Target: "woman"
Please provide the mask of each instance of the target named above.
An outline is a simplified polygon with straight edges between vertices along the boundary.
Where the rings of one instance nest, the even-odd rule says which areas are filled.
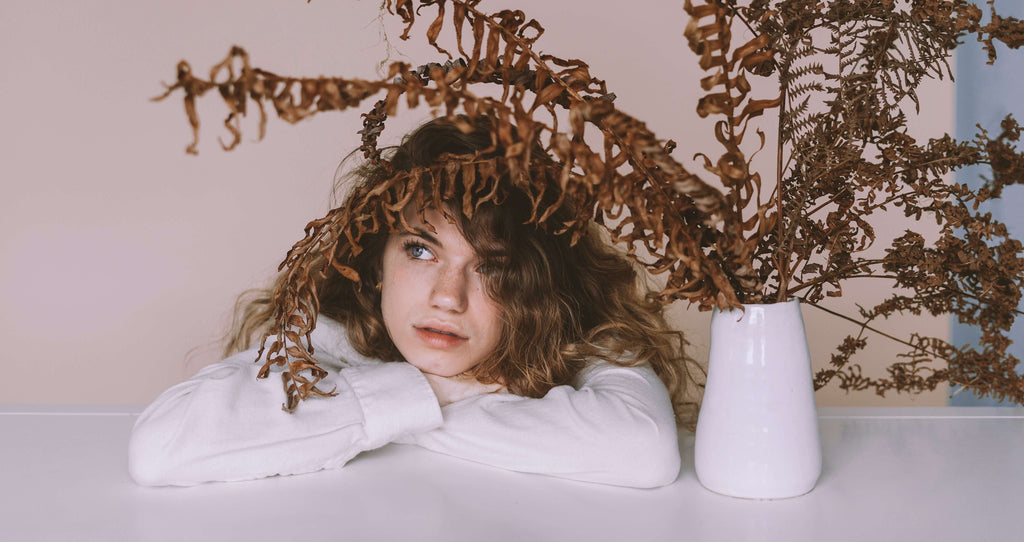
[[[241,480],[339,467],[358,454],[396,441],[502,468],[624,486],[653,487],[670,483],[678,476],[679,458],[673,401],[680,412],[696,403],[686,401],[687,362],[679,333],[668,330],[660,304],[644,295],[633,264],[600,239],[594,224],[576,243],[571,236],[536,224],[537,201],[515,187],[507,174],[496,181],[493,198],[465,212],[466,186],[447,191],[442,205],[430,204],[430,181],[398,211],[401,226],[370,231],[359,240],[359,250],[346,250],[345,265],[358,273],[359,281],[335,271],[318,285],[319,317],[311,337],[317,363],[328,372],[320,385],[336,396],[308,400],[291,413],[280,409],[286,394],[280,385],[258,379],[257,350],[248,348],[255,333],[266,328],[275,310],[270,296],[251,302],[227,349],[234,354],[163,393],[137,420],[130,442],[130,473],[142,485],[191,485],[209,481]],[[504,149],[492,142],[490,123],[482,116],[467,134],[446,119],[433,120],[408,136],[383,165],[372,162],[358,171],[359,182],[347,201],[377,190],[387,175],[436,164],[453,155],[504,156]],[[569,196],[543,195],[553,213],[547,224],[565,224],[576,211]],[[547,159],[542,150],[535,150],[535,160]]]

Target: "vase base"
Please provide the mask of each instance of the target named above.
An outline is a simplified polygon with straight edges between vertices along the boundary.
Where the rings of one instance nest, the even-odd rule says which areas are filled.
[[[816,485],[812,485],[811,487],[790,492],[781,492],[773,494],[767,492],[761,493],[750,491],[741,491],[710,487],[702,483],[702,487],[716,494],[728,497],[747,500],[762,501],[769,501],[791,499],[806,495],[813,491]]]

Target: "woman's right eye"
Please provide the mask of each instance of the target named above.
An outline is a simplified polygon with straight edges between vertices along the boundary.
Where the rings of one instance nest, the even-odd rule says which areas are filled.
[[[434,259],[434,256],[426,246],[418,243],[407,243],[405,247],[406,253],[411,259],[420,260],[430,260]]]

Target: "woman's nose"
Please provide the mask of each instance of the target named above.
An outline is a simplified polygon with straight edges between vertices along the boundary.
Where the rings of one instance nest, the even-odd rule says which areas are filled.
[[[464,270],[450,267],[442,270],[435,278],[431,294],[431,305],[446,312],[462,312],[466,310],[468,299],[469,280]]]

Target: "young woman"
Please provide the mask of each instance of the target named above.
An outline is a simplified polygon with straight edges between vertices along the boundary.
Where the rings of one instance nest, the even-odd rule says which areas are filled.
[[[427,203],[428,183],[400,210],[403,226],[366,233],[345,264],[360,274],[358,283],[334,272],[318,285],[319,317],[311,337],[316,360],[329,374],[319,385],[337,395],[307,399],[292,412],[282,410],[286,392],[280,384],[258,379],[257,351],[249,343],[269,323],[275,305],[269,296],[250,303],[227,349],[234,354],[164,392],[139,418],[130,437],[130,474],[142,485],[183,485],[304,473],[341,466],[358,454],[391,443],[403,443],[507,469],[623,486],[652,487],[672,483],[680,470],[674,404],[680,412],[696,413],[689,378],[680,334],[667,328],[660,304],[646,295],[632,263],[601,239],[596,225],[577,241],[530,221],[536,209],[528,196],[515,188],[506,176],[498,180],[500,197],[478,206],[469,218],[463,210],[465,187],[448,194],[441,208]],[[390,173],[371,162],[357,173],[360,180],[349,199],[381,185],[383,175],[439,163],[447,156],[487,152],[503,156],[504,150],[493,144],[488,122],[484,116],[468,134],[441,118],[411,133],[388,157]],[[551,224],[574,213],[572,198],[561,197]]]

